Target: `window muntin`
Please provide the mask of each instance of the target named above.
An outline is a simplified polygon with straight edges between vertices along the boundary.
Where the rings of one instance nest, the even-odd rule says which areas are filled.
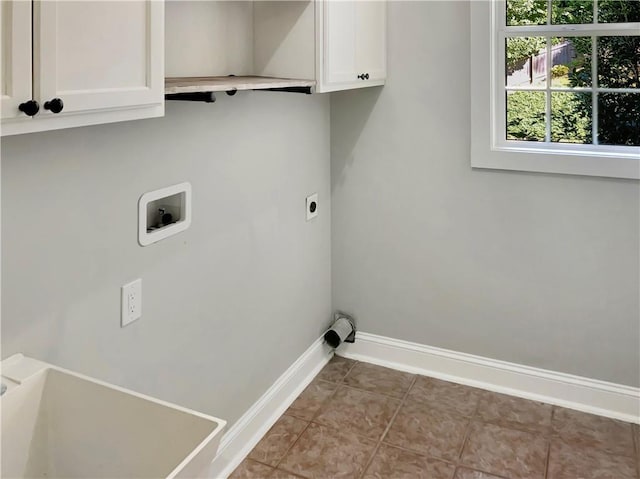
[[[494,123],[496,143],[498,147],[588,152],[596,154],[633,154],[631,147],[640,145],[640,25],[640,0],[508,0],[499,2],[495,10],[497,58],[494,80],[496,105]]]

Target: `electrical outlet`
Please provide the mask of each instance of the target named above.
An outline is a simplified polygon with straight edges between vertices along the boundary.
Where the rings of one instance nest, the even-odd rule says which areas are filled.
[[[316,217],[318,214],[318,194],[314,193],[306,198],[306,220],[309,221]]]
[[[121,327],[125,327],[132,322],[138,319],[142,316],[142,294],[141,279],[138,279],[122,286],[121,291]]]

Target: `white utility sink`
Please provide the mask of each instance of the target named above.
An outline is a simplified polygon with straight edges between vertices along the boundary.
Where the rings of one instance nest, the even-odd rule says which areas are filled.
[[[225,421],[158,400],[17,354],[1,362],[2,383],[8,386],[0,401],[1,413],[1,451],[0,478],[47,478],[84,479],[95,478],[122,479],[207,477],[210,464],[216,454]]]

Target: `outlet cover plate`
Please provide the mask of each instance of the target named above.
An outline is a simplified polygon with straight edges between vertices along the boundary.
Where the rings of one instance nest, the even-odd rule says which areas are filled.
[[[306,220],[309,221],[316,217],[318,214],[319,205],[318,200],[318,194],[314,193],[306,198]]]
[[[121,286],[121,327],[125,327],[132,322],[138,319],[142,316],[142,293],[141,278]]]

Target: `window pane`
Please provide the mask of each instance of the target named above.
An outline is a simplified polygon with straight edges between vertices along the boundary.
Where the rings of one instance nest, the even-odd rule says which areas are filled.
[[[506,101],[507,105],[507,110],[506,114],[507,118],[506,134],[507,140],[545,141],[546,96],[546,92],[528,91],[516,91],[507,93]]]
[[[506,5],[506,26],[529,25],[538,25],[547,23],[547,0],[507,0]]]
[[[598,5],[598,21],[603,23],[640,22],[640,0],[599,0]]]
[[[553,87],[565,87],[570,88],[591,86],[591,50],[592,44],[591,37],[574,37],[566,38],[556,37],[551,39],[552,43],[552,58],[551,83]]]
[[[588,144],[592,143],[592,93],[551,92],[551,141],[555,142]]]
[[[546,41],[544,37],[512,37],[506,39],[506,82],[507,86],[543,86],[546,84],[547,72],[546,49]]]
[[[640,88],[640,36],[607,36],[597,38],[598,72],[598,82],[600,87],[607,88]]]
[[[615,145],[640,146],[640,93],[600,93],[598,100],[598,140],[600,144]]]
[[[593,0],[552,0],[552,24],[587,24],[593,22]]]

